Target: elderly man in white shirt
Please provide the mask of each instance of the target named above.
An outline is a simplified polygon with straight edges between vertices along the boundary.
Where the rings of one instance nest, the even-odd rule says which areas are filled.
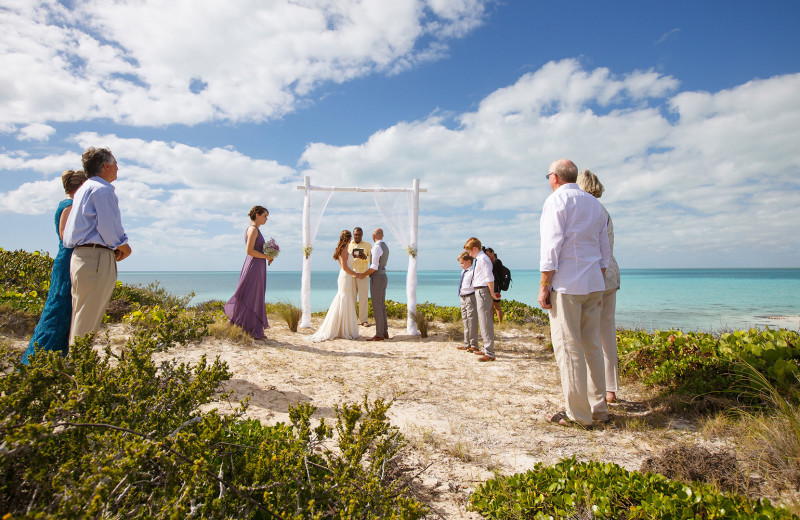
[[[551,337],[561,376],[562,389],[567,409],[550,417],[551,421],[565,426],[572,421],[589,428],[595,421],[608,421],[604,360],[600,337],[601,294],[605,291],[604,272],[610,261],[610,250],[605,213],[596,198],[580,189],[576,183],[578,170],[575,164],[566,158],[552,163],[547,177],[553,192],[545,201],[540,221],[541,243],[540,269],[541,277],[538,301],[542,308],[550,310]]]

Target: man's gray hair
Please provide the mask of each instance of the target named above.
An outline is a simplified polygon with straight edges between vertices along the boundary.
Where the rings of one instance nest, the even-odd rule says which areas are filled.
[[[566,159],[562,159],[557,162],[553,172],[564,182],[567,183],[575,183],[578,175],[578,167],[570,160]]]
[[[91,178],[102,174],[103,164],[106,164],[115,162],[115,158],[108,148],[98,148],[90,147],[83,152],[82,159],[83,169],[87,176]]]

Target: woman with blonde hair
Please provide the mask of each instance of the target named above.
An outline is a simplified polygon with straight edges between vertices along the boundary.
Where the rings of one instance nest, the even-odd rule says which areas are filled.
[[[359,338],[358,319],[355,304],[355,277],[357,273],[352,269],[353,257],[348,252],[348,245],[351,239],[351,234],[349,230],[343,230],[340,234],[339,241],[334,251],[333,258],[341,265],[337,282],[338,288],[337,292],[322,324],[318,330],[311,338],[313,342],[320,342],[335,338],[354,339]]]
[[[619,390],[618,359],[616,336],[615,316],[616,294],[620,287],[620,271],[616,260],[613,255],[614,237],[613,224],[607,210],[603,207],[607,220],[608,236],[611,249],[611,257],[609,265],[604,273],[605,285],[602,300],[602,308],[600,329],[601,333],[601,343],[604,354],[606,383],[606,401],[610,403],[616,401],[616,394]],[[604,188],[595,174],[588,170],[584,170],[578,177],[577,182],[580,189],[599,199],[604,192]]]
[[[224,307],[224,311],[231,323],[240,327],[255,339],[262,339],[264,335],[264,329],[269,327],[265,308],[266,270],[267,265],[272,263],[272,258],[263,253],[265,240],[259,228],[267,222],[269,213],[265,207],[256,205],[249,211],[250,225],[247,229],[245,238],[246,248],[246,258],[242,268],[239,281],[235,293]]]
[[[60,202],[55,214],[55,227],[59,241],[58,252],[53,262],[50,285],[48,291],[48,296],[38,323],[29,344],[21,360],[23,364],[28,364],[30,356],[39,350],[58,351],[65,355],[68,351],[69,335],[72,313],[72,302],[70,272],[70,262],[73,249],[64,247],[62,239],[65,225],[71,210],[74,194],[87,179],[87,175],[83,171],[67,170],[62,173],[62,184],[65,190],[66,198]]]

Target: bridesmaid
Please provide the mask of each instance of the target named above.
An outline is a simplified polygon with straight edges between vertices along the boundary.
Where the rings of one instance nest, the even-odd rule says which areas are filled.
[[[71,209],[74,194],[87,178],[83,171],[66,170],[62,175],[62,182],[67,198],[61,201],[55,213],[55,226],[59,242],[58,253],[54,259],[48,296],[38,323],[28,346],[22,357],[21,362],[27,365],[30,357],[35,351],[42,350],[59,351],[65,356],[68,352],[69,334],[72,311],[72,303],[70,273],[70,262],[73,249],[64,247],[62,240],[64,228]]]
[[[262,252],[265,241],[259,229],[268,219],[269,211],[261,206],[254,206],[249,213],[251,224],[246,231],[246,257],[235,293],[224,307],[224,311],[231,323],[240,327],[256,339],[262,339],[264,335],[264,328],[269,328],[265,306],[266,274],[266,266],[272,263],[273,258],[269,257]]]

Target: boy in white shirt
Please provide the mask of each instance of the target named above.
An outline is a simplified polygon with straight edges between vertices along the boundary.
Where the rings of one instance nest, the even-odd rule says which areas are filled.
[[[475,292],[473,285],[474,271],[473,266],[473,258],[464,250],[457,258],[462,270],[459,288],[459,293],[462,319],[464,330],[464,344],[456,348],[460,350],[468,350],[474,352],[479,351],[478,339],[477,338],[479,322],[478,322]]]
[[[477,313],[483,341],[483,351],[474,352],[482,356],[477,360],[484,362],[495,361],[493,317],[493,302],[497,299],[494,286],[494,277],[492,271],[492,263],[490,259],[482,250],[480,240],[472,236],[464,245],[465,251],[475,260],[473,268],[474,272],[473,285],[475,292],[477,307]]]

